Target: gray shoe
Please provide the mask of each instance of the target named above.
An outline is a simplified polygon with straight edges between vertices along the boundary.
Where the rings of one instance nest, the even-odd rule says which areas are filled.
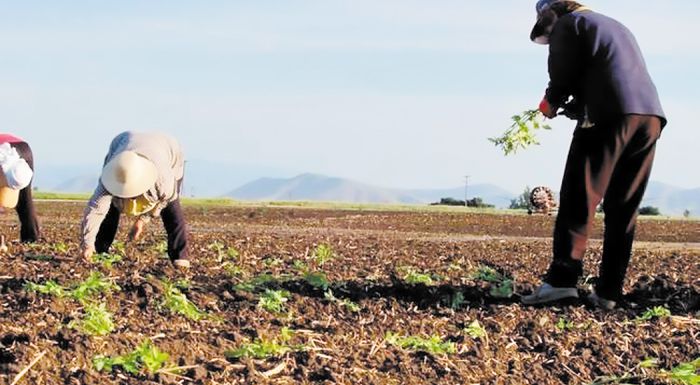
[[[609,300],[598,296],[595,292],[595,291],[590,294],[589,293],[588,299],[595,307],[600,308],[606,310],[610,310],[614,309],[616,305],[616,301]]]
[[[524,296],[521,298],[521,302],[526,305],[531,305],[544,304],[568,298],[578,298],[578,290],[574,287],[554,287],[547,283],[544,283],[536,289],[531,295]]]

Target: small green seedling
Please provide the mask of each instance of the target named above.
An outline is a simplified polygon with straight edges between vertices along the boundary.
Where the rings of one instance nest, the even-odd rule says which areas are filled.
[[[480,266],[472,275],[472,279],[488,282],[492,284],[489,293],[492,297],[499,298],[509,298],[513,295],[514,289],[514,283],[512,279],[503,275],[491,267],[485,266]]]
[[[105,268],[109,269],[116,263],[122,261],[122,255],[115,253],[96,253],[92,255],[91,259],[93,263],[100,264]]]
[[[112,332],[115,327],[112,315],[106,308],[106,304],[103,303],[99,304],[86,304],[84,309],[85,311],[85,316],[80,321],[72,321],[67,325],[70,327],[81,331],[86,334],[96,336],[103,336]]]
[[[698,358],[693,361],[686,363],[682,363],[672,369],[670,372],[662,371],[661,375],[667,377],[673,381],[685,385],[700,385],[700,376],[698,373],[700,370],[700,358]]]
[[[573,330],[575,327],[574,323],[570,321],[563,317],[559,317],[557,324],[555,325],[558,330],[563,332],[569,330]]]
[[[94,368],[98,371],[112,372],[115,367],[120,367],[129,374],[136,375],[144,371],[151,374],[154,374],[163,369],[169,358],[169,354],[161,351],[147,339],[136,349],[130,353],[121,356],[111,357],[100,355],[94,357],[93,362]]]
[[[640,316],[636,318],[636,322],[642,322],[651,320],[655,318],[661,319],[666,318],[671,316],[670,310],[662,306],[657,306],[647,310]]]
[[[164,241],[161,241],[154,246],[154,250],[160,255],[167,253],[168,249],[168,246],[167,241],[163,240]]]
[[[330,301],[338,304],[343,306],[351,312],[355,313],[360,311],[361,307],[356,303],[348,299],[339,299],[335,296],[331,290],[324,291],[324,298]]]
[[[123,255],[121,256],[126,255],[126,244],[122,241],[114,241],[112,245],[112,247],[116,254]]]
[[[268,273],[264,273],[253,278],[245,282],[235,285],[233,288],[238,291],[255,292],[259,291],[263,288],[275,283],[280,283],[285,281],[287,277],[274,276]]]
[[[502,150],[506,156],[515,153],[521,149],[525,149],[532,145],[540,144],[536,138],[535,131],[541,129],[549,130],[552,128],[543,122],[544,117],[539,110],[528,110],[519,115],[512,116],[513,123],[510,127],[502,136],[494,138],[489,138],[489,140]]]
[[[164,297],[161,306],[167,309],[172,313],[181,315],[191,320],[197,321],[201,320],[207,316],[206,313],[198,309],[174,283],[167,281],[163,281]]]
[[[317,266],[321,267],[322,266],[329,261],[335,258],[335,254],[330,246],[326,244],[319,244],[316,248],[313,255],[314,260]]]
[[[487,339],[488,335],[486,330],[477,320],[473,320],[463,331],[473,339]]]
[[[442,299],[445,304],[452,310],[458,310],[463,306],[466,301],[464,295],[460,290],[450,295],[450,294],[444,295]]]
[[[403,272],[403,281],[408,284],[413,285],[419,284],[423,284],[428,286],[433,284],[442,279],[443,278],[435,274],[429,274],[420,272],[415,269],[411,267],[403,267],[398,269],[400,273]]]
[[[26,291],[33,293],[38,293],[46,295],[54,296],[58,298],[62,298],[66,296],[66,289],[53,280],[49,280],[42,284],[39,284],[31,282],[27,282],[24,287]]]
[[[285,303],[289,300],[290,296],[290,292],[283,290],[272,290],[266,289],[264,293],[260,297],[259,301],[258,306],[268,311],[275,313],[283,313],[285,310]]]
[[[254,342],[244,344],[235,349],[225,351],[225,356],[230,359],[253,358],[258,359],[262,359],[281,356],[291,351],[296,351],[304,349],[303,345],[299,346],[290,346],[288,343],[294,335],[293,331],[285,327],[281,329],[279,337],[274,339],[258,338]]]
[[[69,248],[69,247],[66,243],[62,242],[58,242],[53,245],[53,249],[56,253],[60,253],[64,254],[68,252]]]
[[[440,336],[434,335],[428,338],[425,338],[417,336],[408,336],[404,337],[394,333],[388,332],[385,337],[385,341],[389,344],[405,349],[417,351],[421,351],[433,354],[443,355],[456,353],[456,343],[449,341],[443,341]]]
[[[120,290],[120,287],[114,283],[111,279],[104,277],[100,272],[92,272],[86,280],[77,284],[71,292],[71,297],[82,303],[94,296],[98,294],[108,294],[114,291]]]
[[[325,272],[316,271],[314,272],[308,272],[303,274],[303,279],[310,285],[318,289],[325,291],[329,288],[330,282],[327,278]]]

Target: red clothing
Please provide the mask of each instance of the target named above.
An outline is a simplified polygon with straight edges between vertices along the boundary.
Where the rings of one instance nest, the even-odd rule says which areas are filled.
[[[24,142],[24,140],[11,134],[8,134],[0,133],[0,144],[3,143],[15,143]]]

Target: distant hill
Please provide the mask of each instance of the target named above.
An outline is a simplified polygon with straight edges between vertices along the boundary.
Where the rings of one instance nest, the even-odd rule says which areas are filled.
[[[237,188],[225,195],[236,199],[253,200],[309,200],[355,202],[390,203],[421,203],[418,199],[401,191],[381,188],[345,179],[306,173],[292,178],[261,178]]]
[[[302,174],[292,178],[261,178],[240,187],[226,194],[229,197],[246,200],[316,200],[370,203],[426,203],[435,202],[445,197],[464,198],[464,188],[442,189],[401,190],[378,187],[346,179],[315,174]],[[494,204],[500,207],[506,207],[515,195],[494,185],[475,185],[469,187],[468,192],[470,197],[480,196],[486,202]]]

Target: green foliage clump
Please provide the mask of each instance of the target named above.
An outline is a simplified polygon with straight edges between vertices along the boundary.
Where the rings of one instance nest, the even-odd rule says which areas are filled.
[[[557,324],[555,325],[558,330],[560,331],[573,330],[575,327],[574,323],[570,321],[563,317],[559,317]]]
[[[110,269],[116,262],[121,262],[123,258],[122,255],[115,253],[94,253],[91,258],[92,262],[97,264],[101,264],[104,268]]]
[[[647,310],[640,316],[635,319],[639,322],[648,321],[656,318],[660,319],[665,318],[672,316],[670,310],[662,306],[657,306]]]
[[[314,260],[317,266],[321,267],[322,266],[329,261],[335,258],[335,254],[330,246],[324,243],[317,245],[313,255]]]
[[[37,293],[54,296],[58,298],[62,298],[66,296],[66,289],[53,280],[49,280],[41,284],[36,283],[32,282],[27,282],[24,286],[25,290],[32,293]]]
[[[86,304],[84,308],[85,314],[81,321],[71,321],[68,326],[79,330],[86,334],[95,336],[103,336],[109,334],[114,330],[115,326],[112,319],[112,315],[106,308],[106,304],[103,303],[99,304]]]
[[[255,292],[260,290],[272,284],[277,283],[283,282],[287,277],[278,277],[268,273],[264,273],[257,276],[247,281],[237,284],[233,288],[238,291]]]
[[[514,283],[512,279],[503,275],[491,267],[485,266],[480,266],[472,275],[472,279],[488,282],[492,284],[489,293],[492,297],[499,298],[509,298],[513,295],[514,289]]]
[[[385,337],[385,341],[390,344],[402,348],[417,351],[422,351],[433,354],[438,354],[443,355],[456,353],[456,343],[449,341],[443,341],[440,336],[434,335],[428,338],[425,338],[417,336],[401,336],[392,332],[388,332]]]
[[[543,114],[538,110],[528,110],[519,115],[515,115],[511,117],[513,123],[510,127],[502,136],[488,139],[503,151],[505,156],[516,152],[521,149],[525,149],[532,145],[540,144],[536,138],[535,131],[541,129],[549,130],[552,128],[548,125],[543,123]]]
[[[285,327],[281,329],[279,338],[267,339],[261,337],[250,343],[246,343],[235,349],[225,351],[225,357],[233,359],[249,358],[262,359],[273,357],[277,357],[292,351],[302,350],[304,346],[292,346],[288,344],[294,335],[293,331]]]
[[[348,299],[340,299],[336,297],[331,290],[324,291],[324,298],[330,301],[338,304],[343,306],[351,312],[355,313],[360,311],[361,307],[356,303]]]
[[[398,269],[400,273],[402,273],[402,278],[405,283],[412,285],[421,284],[428,285],[432,285],[442,279],[439,275],[435,274],[422,273],[411,267],[402,267]]]
[[[167,309],[172,313],[181,315],[191,320],[197,321],[201,320],[207,316],[207,314],[197,308],[197,306],[192,303],[180,289],[176,284],[166,280],[167,281],[163,281],[164,297],[161,306]]]
[[[77,284],[71,292],[72,297],[82,303],[86,301],[95,295],[100,293],[107,294],[114,290],[117,291],[121,288],[110,279],[97,272],[92,272],[86,280]]]
[[[115,367],[119,367],[129,374],[136,375],[144,371],[153,375],[164,367],[169,358],[169,354],[161,351],[147,339],[136,349],[128,354],[114,357],[110,357],[102,355],[98,355],[93,358],[93,365],[97,371],[112,372]]]
[[[693,361],[686,363],[682,363],[672,369],[670,372],[662,371],[662,376],[665,376],[674,381],[684,385],[700,385],[700,376],[698,372],[700,371],[700,358],[698,358]]]
[[[258,306],[268,311],[275,313],[283,313],[285,310],[285,303],[289,300],[290,296],[290,292],[283,290],[270,290],[268,289],[260,296]]]
[[[464,327],[464,332],[468,335],[473,339],[485,339],[489,337],[486,330],[477,320],[473,320],[465,329]]]
[[[648,216],[657,216],[661,215],[660,209],[656,207],[652,206],[645,206],[640,208],[639,209],[639,215]]]

